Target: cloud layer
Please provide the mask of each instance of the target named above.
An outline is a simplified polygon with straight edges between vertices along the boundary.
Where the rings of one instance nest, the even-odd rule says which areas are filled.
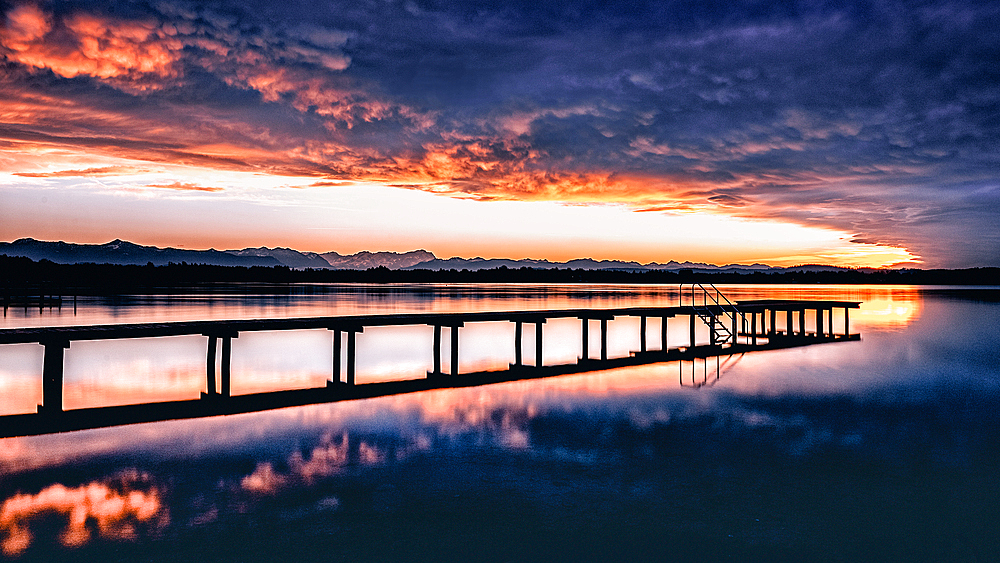
[[[707,212],[830,227],[856,234],[856,241],[904,246],[936,266],[1000,265],[1000,182],[997,177],[1000,79],[1000,7],[992,3],[796,2],[747,6],[724,2],[400,2],[285,2],[259,5],[165,1],[154,3],[18,3],[7,9],[0,32],[0,149],[6,153],[4,166],[23,177],[128,173],[103,161],[55,170],[38,170],[38,151],[132,160],[135,173],[158,163],[315,178],[317,183],[365,180],[480,200],[546,200],[579,203],[624,203],[648,212]],[[159,188],[203,189],[181,182]]]

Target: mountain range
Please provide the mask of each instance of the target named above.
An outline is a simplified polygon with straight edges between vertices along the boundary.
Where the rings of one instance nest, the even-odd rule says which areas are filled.
[[[614,270],[644,271],[653,270],[691,270],[697,272],[739,272],[803,270],[826,271],[845,269],[832,266],[799,266],[792,268],[779,268],[761,264],[740,265],[736,264],[721,266],[692,262],[642,263],[631,261],[580,259],[560,262],[530,259],[440,258],[425,250],[416,250],[402,253],[383,251],[379,252],[364,251],[352,254],[302,252],[288,248],[247,248],[240,250],[194,250],[145,246],[118,239],[104,244],[81,244],[35,240],[31,238],[23,238],[10,242],[0,242],[0,255],[15,256],[64,264],[83,263],[134,265],[182,263],[227,266],[284,266],[295,269],[336,269],[363,270],[380,267],[391,269],[472,270],[507,268]]]

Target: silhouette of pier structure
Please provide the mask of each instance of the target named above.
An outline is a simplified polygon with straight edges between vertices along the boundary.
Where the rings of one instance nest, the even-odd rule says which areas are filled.
[[[658,307],[390,314],[245,320],[227,320],[0,329],[0,344],[37,343],[44,347],[41,375],[43,401],[35,413],[0,415],[0,437],[23,436],[136,423],[241,413],[302,405],[368,398],[440,388],[473,386],[671,361],[686,360],[860,339],[860,335],[850,333],[849,310],[861,306],[857,301],[761,300],[731,302],[711,285],[691,284],[682,286],[678,305]],[[206,391],[197,399],[63,410],[64,351],[75,341],[132,339],[203,334],[207,338]],[[231,394],[232,339],[245,332],[301,330],[326,329],[332,332],[332,374],[325,387],[274,391],[240,395]],[[425,378],[358,384],[356,380],[357,349],[355,336],[369,327],[407,326],[424,325],[433,326],[432,366]],[[506,369],[462,373],[459,363],[460,329],[469,322],[514,322],[514,362]],[[581,319],[581,353],[576,362],[551,365],[543,363],[544,325],[549,319]],[[608,321],[621,317],[640,318],[640,348],[623,357],[608,358]],[[687,317],[687,340],[680,343],[668,342],[667,318]],[[660,318],[659,349],[647,348],[647,319]],[[527,364],[523,347],[524,325],[533,325],[534,346],[532,362]],[[590,357],[590,321],[599,321],[600,356]],[[449,371],[442,371],[442,332],[447,326],[450,342]],[[834,333],[834,310],[843,310],[844,330]],[[698,325],[708,326],[709,341],[697,341]],[[813,311],[814,330],[806,330],[806,311]]]
[[[23,307],[26,311],[30,308],[38,308],[39,310],[50,309],[54,307],[61,308],[63,303],[63,296],[41,290],[37,290],[33,291],[23,290],[19,292],[12,291],[9,289],[4,289],[0,296],[4,316],[6,316],[8,309]]]

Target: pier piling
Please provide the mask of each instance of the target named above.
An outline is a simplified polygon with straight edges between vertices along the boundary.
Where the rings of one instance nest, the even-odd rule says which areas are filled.
[[[456,376],[459,374],[459,328],[463,325],[457,324],[450,327],[451,344],[450,351],[451,358],[450,367],[451,375]]]
[[[217,390],[216,377],[217,337],[212,335],[206,335],[208,339],[206,371],[206,378],[207,382],[206,389],[206,393],[201,396],[215,396]]]
[[[535,354],[535,367],[539,368],[543,366],[543,326],[546,320],[542,319],[535,319],[535,326],[536,347]]]
[[[693,312],[689,314],[689,347],[694,347],[696,344],[696,316]]]
[[[233,336],[223,336],[222,341],[221,374],[221,395],[228,398],[231,394],[231,345]]]
[[[427,372],[429,377],[435,377],[444,375],[442,368],[442,327],[446,326],[449,328],[450,348],[450,375],[458,375],[459,371],[459,329],[465,324],[460,322],[454,322],[446,325],[440,324],[434,324],[433,341],[433,368],[431,372]]]
[[[202,334],[208,338],[208,344],[206,358],[206,392],[202,394],[202,398],[209,399],[215,399],[229,397],[231,393],[231,340],[238,337],[238,333],[234,331],[222,331]],[[218,339],[222,339],[221,354],[221,368],[219,374],[219,382],[216,378],[216,370],[218,346]],[[221,393],[218,387],[221,381]]]
[[[44,347],[43,366],[43,402],[38,408],[38,412],[49,414],[63,412],[64,351],[71,346],[69,340],[49,340],[42,343]]]
[[[356,333],[350,330],[347,334],[347,357],[346,380],[347,385],[355,386],[356,353]]]
[[[434,325],[433,332],[433,347],[432,351],[433,357],[433,368],[432,375],[441,375],[441,333],[442,329],[441,325]]]
[[[523,367],[522,341],[523,333],[523,322],[519,320],[515,322],[515,336],[514,340],[515,348],[515,361],[514,366],[519,367]]]
[[[330,329],[333,333],[333,342],[332,351],[333,355],[332,362],[332,374],[331,379],[327,384],[337,384],[341,383],[342,369],[341,351],[342,343],[341,331],[338,329]]]

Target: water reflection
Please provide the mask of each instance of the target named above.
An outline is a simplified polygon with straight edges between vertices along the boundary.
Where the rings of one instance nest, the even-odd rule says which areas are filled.
[[[70,310],[54,311],[42,317],[12,315],[3,321],[6,327],[53,324],[151,321],[429,311],[485,310],[674,305],[679,301],[675,286],[571,285],[442,285],[354,286],[339,285],[303,286],[294,295],[234,295],[227,285],[213,292],[195,296],[161,295],[81,299],[75,315]],[[169,338],[76,342],[66,352],[65,408],[78,408],[197,398],[206,388],[204,373],[205,338],[195,336]],[[316,330],[243,334],[233,341],[233,394],[323,386],[333,371],[331,333]],[[852,330],[903,328],[920,316],[922,298],[919,288],[904,286],[722,286],[722,290],[734,301],[764,298],[862,300],[862,308],[851,313]],[[358,336],[357,380],[362,383],[421,377],[433,368],[431,354],[432,328],[425,327],[373,327]],[[0,414],[33,413],[42,399],[40,376],[41,345],[0,345],[0,390]],[[462,371],[501,369],[514,361],[512,323],[470,323],[460,330],[459,361]],[[584,355],[579,342],[580,320],[555,318],[545,325],[544,363],[570,363]],[[626,317],[608,322],[608,355],[613,359],[639,349],[639,319]],[[668,320],[668,342],[675,343],[688,340],[686,318]],[[649,319],[646,335],[648,347],[657,348],[660,319]],[[534,349],[534,327],[529,325],[521,338],[525,351]],[[450,371],[450,339],[445,336],[442,353],[444,371]],[[587,357],[600,357],[600,340],[592,336]],[[833,330],[843,331],[843,314],[834,315]],[[708,340],[708,328],[699,324],[696,338]],[[806,328],[815,330],[815,315],[810,312]]]
[[[0,441],[0,537],[6,555],[24,560],[74,556],[99,559],[112,549],[122,558],[260,560],[294,557],[357,560],[465,560],[492,561],[729,559],[758,560],[988,560],[1000,546],[992,527],[1000,516],[1000,457],[995,446],[1000,437],[1000,335],[994,329],[1000,303],[942,299],[907,288],[806,288],[797,297],[845,299],[859,291],[906,309],[887,323],[882,315],[851,317],[864,340],[750,354],[728,362],[714,386],[682,387],[676,362],[466,389],[453,389],[199,420],[176,421]],[[329,333],[314,342],[241,340],[248,358],[260,348],[263,373],[297,370],[299,350],[328,349]],[[469,332],[470,354],[509,341],[501,326]],[[624,347],[638,343],[634,325],[621,325]],[[389,334],[368,333],[373,358]],[[406,352],[387,361],[408,361]],[[578,321],[571,340],[578,347]]]
[[[244,291],[236,284],[204,289],[197,295],[164,294],[113,296],[79,296],[76,306],[57,309],[10,309],[0,321],[0,327],[13,327],[236,319],[395,313],[484,311],[547,309],[583,307],[617,308],[633,306],[670,306],[680,303],[676,285],[594,284],[294,284],[287,293],[278,295],[263,292],[277,288],[251,286]],[[905,308],[919,303],[923,289],[916,286],[758,285],[719,285],[720,289],[733,301],[756,299],[829,299],[878,303],[869,310],[881,312],[886,301]],[[896,313],[905,320],[906,314]]]
[[[58,540],[63,546],[73,548],[84,546],[94,535],[106,540],[135,540],[139,533],[148,534],[160,531],[169,524],[169,514],[161,500],[159,492],[148,476],[132,470],[121,473],[107,480],[94,481],[75,487],[53,484],[33,495],[19,493],[7,499],[0,508],[0,532],[4,536],[0,548],[6,556],[17,556],[26,551],[34,539],[34,528],[42,528],[48,516],[53,515],[67,523],[58,534]]]

